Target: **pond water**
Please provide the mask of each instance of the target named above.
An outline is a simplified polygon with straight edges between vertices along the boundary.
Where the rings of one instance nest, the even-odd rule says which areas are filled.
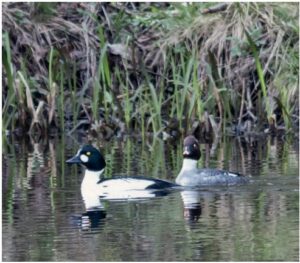
[[[99,210],[87,211],[81,196],[80,186],[84,169],[79,166],[70,166],[65,164],[65,160],[75,154],[84,140],[67,137],[38,143],[3,139],[2,175],[2,261],[270,261],[299,261],[299,155],[298,142],[283,138],[223,138],[215,145],[201,144],[202,156],[198,166],[227,169],[252,176],[250,185],[228,187],[209,187],[196,190],[174,191],[158,197],[139,200],[125,200],[121,201],[99,200]],[[104,176],[109,177],[116,175],[141,175],[174,181],[181,167],[182,157],[182,140],[171,143],[150,139],[143,141],[131,138],[126,138],[103,142],[93,142],[95,146],[99,147],[107,160],[107,167]]]

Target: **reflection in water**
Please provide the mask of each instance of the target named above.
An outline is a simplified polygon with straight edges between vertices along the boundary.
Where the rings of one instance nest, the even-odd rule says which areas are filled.
[[[102,197],[97,194],[99,193],[91,192],[81,191],[83,201],[84,201],[86,212],[82,214],[79,221],[77,218],[76,225],[81,227],[84,230],[96,228],[100,225],[97,222],[106,217],[106,213],[105,208],[102,203],[103,201],[116,202],[122,202],[126,201],[135,202],[140,202],[158,197],[162,197],[168,195],[174,190],[170,189],[166,189],[160,190],[155,189],[153,190],[134,190],[115,193],[108,196],[106,195]]]
[[[75,225],[81,227],[83,231],[94,228],[98,228],[100,225],[100,220],[106,218],[106,213],[104,205],[102,203],[103,201],[116,202],[122,202],[126,201],[135,202],[139,202],[158,197],[166,196],[172,192],[172,190],[165,189],[161,190],[135,190],[115,193],[112,195],[100,197],[98,193],[92,192],[81,191],[82,197],[85,207],[86,212],[79,217],[75,217]]]
[[[184,218],[189,222],[197,222],[199,219],[201,215],[200,193],[200,192],[196,190],[184,190],[186,191],[181,191],[181,197],[183,202],[184,208]]]
[[[78,227],[83,230],[87,231],[88,230],[97,229],[101,227],[105,222],[106,214],[107,214],[105,210],[99,210],[101,209],[97,210],[89,210],[79,216],[73,215],[71,218],[72,221],[71,222],[73,226]]]
[[[102,226],[106,217],[106,212],[104,207],[102,203],[101,202],[100,197],[92,192],[90,192],[87,196],[83,196],[83,200],[85,204],[85,208],[86,212],[85,212],[80,216],[73,216],[72,214],[72,224],[84,230],[90,230],[101,227]]]
[[[70,156],[80,146],[69,138],[38,142],[12,141],[3,143],[2,191],[3,253],[3,261],[242,261],[246,260],[255,261],[297,261],[299,257],[299,246],[298,233],[299,217],[298,144],[280,140],[239,138],[220,141],[212,149],[210,145],[200,145],[203,156],[199,162],[199,166],[232,170],[248,175],[252,175],[253,183],[247,186],[236,188],[188,190],[168,193],[157,193],[154,198],[130,201],[121,201],[103,200],[96,196],[88,201],[81,195],[80,188],[83,171],[78,167],[65,166],[66,156]],[[172,146],[156,140],[139,143],[128,138],[98,145],[106,156],[107,166],[104,176],[109,178],[114,175],[145,175],[173,181],[182,166],[182,141]]]

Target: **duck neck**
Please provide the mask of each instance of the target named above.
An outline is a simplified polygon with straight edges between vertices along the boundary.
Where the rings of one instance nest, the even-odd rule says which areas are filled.
[[[197,168],[197,162],[199,161],[192,159],[185,158],[183,159],[183,163],[182,167],[181,172],[186,171],[188,171],[193,170]]]
[[[104,169],[100,170],[102,171],[96,171],[86,170],[84,176],[81,186],[81,193],[87,210],[92,209],[96,207],[101,207],[101,205],[97,190],[98,185],[97,183],[99,182],[101,174],[103,173]]]
[[[81,187],[82,189],[87,188],[87,191],[90,187],[90,189],[96,186],[100,179],[101,174],[103,173],[104,169],[100,170],[102,171],[96,171],[86,170],[84,176]]]

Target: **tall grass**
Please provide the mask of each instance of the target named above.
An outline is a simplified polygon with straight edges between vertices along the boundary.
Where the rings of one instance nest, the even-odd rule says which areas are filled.
[[[129,130],[130,126],[130,122],[132,118],[133,108],[133,104],[131,99],[130,90],[129,79],[128,74],[129,73],[125,72],[125,77],[122,77],[119,68],[116,68],[115,74],[122,92],[121,96],[123,103],[122,111],[123,111],[125,123],[128,130]]]
[[[72,120],[73,131],[80,127],[83,122],[91,126],[95,124],[104,126],[111,125],[112,129],[124,124],[129,132],[133,128],[144,135],[150,131],[156,136],[164,130],[172,118],[178,121],[180,130],[189,131],[193,121],[205,122],[213,120],[218,128],[215,133],[223,131],[235,121],[241,126],[245,120],[260,120],[262,128],[276,111],[278,121],[283,123],[289,129],[297,118],[298,109],[296,92],[299,81],[297,76],[299,67],[298,62],[299,26],[295,23],[298,12],[294,4],[228,3],[225,9],[207,13],[208,8],[213,7],[214,3],[172,4],[163,8],[136,8],[133,15],[125,8],[121,14],[115,11],[120,7],[110,3],[111,9],[99,3],[70,11],[79,17],[62,15],[59,10],[59,4],[48,6],[52,10],[43,20],[44,32],[52,32],[42,37],[35,24],[32,24],[33,32],[24,27],[22,18],[29,22],[31,14],[22,5],[13,7],[8,3],[4,4],[3,65],[5,77],[4,82],[3,124],[4,130],[14,130],[20,123],[24,125],[28,119],[43,126],[46,130],[58,123],[61,130],[65,129],[65,119]],[[123,51],[116,54],[112,52],[110,43],[117,43]],[[23,14],[21,20],[15,16],[16,9]],[[47,46],[42,45],[42,38],[47,37]],[[21,34],[23,41],[11,41],[12,38],[18,39]],[[47,114],[47,124],[42,119],[43,114]],[[42,9],[48,11],[46,3]],[[286,74],[290,82],[284,81]],[[20,73],[14,75],[14,68]],[[60,38],[63,31],[65,39]]]
[[[103,101],[105,113],[105,119],[108,120],[108,115],[109,113],[108,108],[110,103],[111,105],[112,101],[112,96],[109,90],[112,84],[111,79],[111,75],[107,54],[107,42],[105,39],[104,35],[103,28],[100,26],[98,31],[100,43],[101,53],[99,61],[98,72],[99,80],[101,80],[102,86]]]
[[[78,117],[81,104],[80,105],[81,101],[82,100],[78,99],[77,88],[77,76],[76,78],[77,67],[76,63],[73,63],[72,66],[72,73],[69,77],[68,75],[68,84],[70,88],[71,95],[72,113],[74,126],[76,126],[76,125],[78,121]],[[83,96],[79,96],[80,99]]]
[[[266,87],[264,75],[261,63],[259,58],[259,54],[255,43],[250,34],[246,29],[245,32],[247,39],[251,48],[251,50],[255,59],[255,63],[257,72],[259,79],[260,84],[264,100],[268,119],[270,118],[272,113],[271,110],[269,103],[269,100],[267,92],[267,87]]]
[[[65,114],[64,105],[65,101],[64,97],[65,93],[64,94],[65,76],[65,66],[62,64],[60,64],[59,77],[59,86],[58,105],[58,116],[60,124],[60,126],[59,126],[61,131],[64,132],[65,128],[65,124],[64,126],[65,120]]]
[[[14,79],[13,72],[13,67],[11,51],[10,42],[8,32],[3,33],[3,44],[4,46],[2,56],[2,64],[3,64],[7,79],[7,93],[5,97],[4,95],[4,102],[2,106],[2,123],[3,127],[2,132],[3,132],[8,129],[10,125],[13,127],[16,120],[14,116],[17,110],[17,109],[14,103],[15,99],[15,95],[13,83]]]
[[[182,120],[185,112],[186,104],[188,103],[190,94],[189,91],[191,88],[191,81],[193,72],[193,68],[194,66],[198,67],[195,63],[195,59],[192,55],[189,59],[185,60],[182,53],[180,55],[180,61],[179,68],[176,64],[173,57],[171,64],[172,66],[172,72],[174,88],[174,97],[175,103],[174,101],[175,108],[172,109],[172,115],[174,115],[174,110],[176,113],[176,117],[180,120],[181,120]],[[182,122],[180,121],[180,126],[182,127]]]

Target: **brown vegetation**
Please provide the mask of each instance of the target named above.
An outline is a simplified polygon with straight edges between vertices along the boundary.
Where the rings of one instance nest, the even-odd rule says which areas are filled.
[[[39,126],[38,132],[44,133],[52,127],[73,131],[81,127],[89,129],[94,134],[101,134],[101,130],[110,130],[110,135],[125,131],[152,132],[156,135],[169,129],[174,121],[179,125],[167,135],[186,133],[192,130],[202,136],[213,133],[217,135],[227,127],[235,134],[253,134],[267,132],[291,131],[297,129],[299,117],[298,97],[299,29],[298,23],[299,5],[288,3],[238,3],[215,5],[211,3],[174,4],[168,3],[3,3],[3,85],[4,89],[3,104],[4,130],[14,131],[17,127],[22,127],[23,132],[32,131],[34,126]]]

